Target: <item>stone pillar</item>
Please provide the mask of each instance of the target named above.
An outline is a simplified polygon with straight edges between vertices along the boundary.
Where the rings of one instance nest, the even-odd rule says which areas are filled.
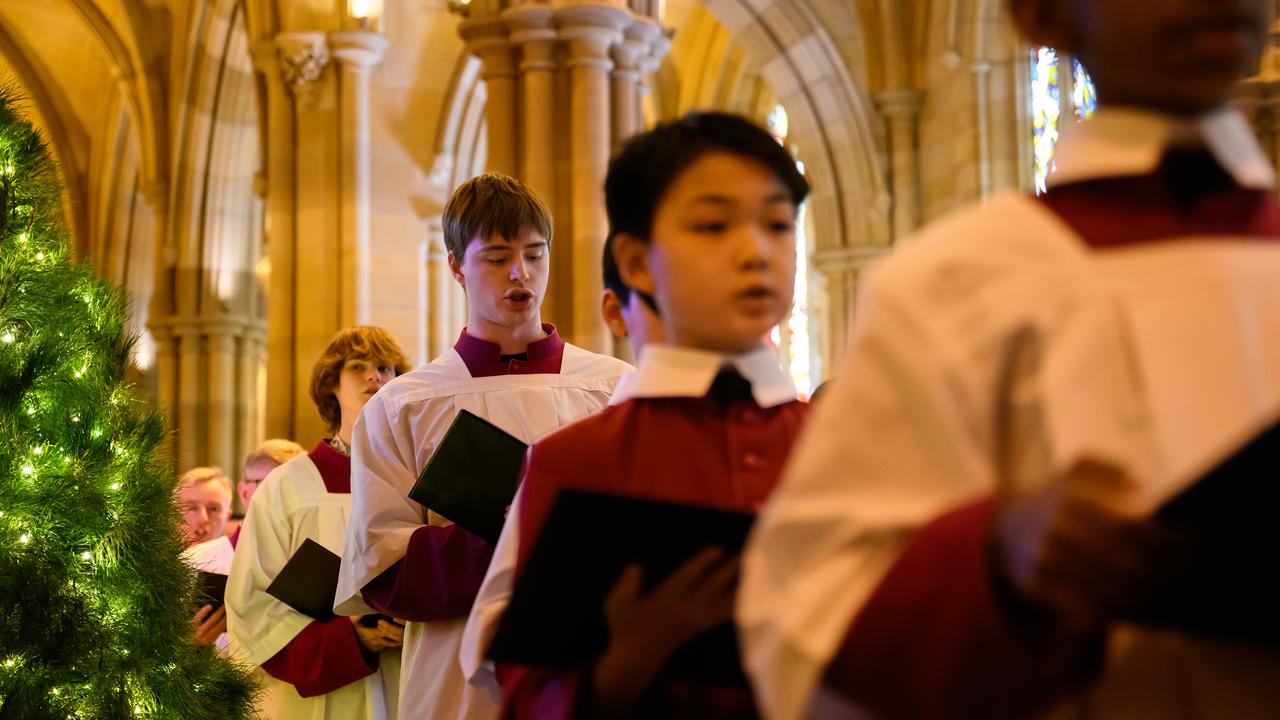
[[[442,222],[438,216],[428,221],[426,270],[427,276],[427,321],[428,355],[427,360],[437,357],[450,347],[455,339],[451,337],[452,317],[452,293],[454,282],[448,264]]]
[[[206,337],[205,346],[207,356],[208,370],[206,378],[204,410],[207,420],[206,445],[200,462],[218,466],[235,478],[236,462],[236,419],[240,405],[237,378],[237,338],[240,333],[240,324],[230,319],[219,319],[205,322],[202,330]]]
[[[608,353],[613,349],[610,335],[599,312],[599,301],[603,288],[599,262],[608,228],[604,210],[603,182],[611,149],[610,72],[613,68],[610,49],[622,39],[621,29],[632,19],[629,12],[612,6],[596,5],[572,5],[561,8],[557,14],[561,37],[567,41],[569,52],[567,65],[570,71],[570,122],[572,169],[571,181],[573,249],[573,342],[589,350]]]
[[[341,180],[340,185],[342,308],[339,325],[369,324],[371,318],[370,177],[370,113],[369,82],[371,70],[382,58],[389,42],[382,36],[368,31],[349,31],[330,34],[331,53],[339,63],[340,145]]]
[[[521,150],[519,167],[521,179],[550,205],[555,195],[557,149],[556,134],[558,113],[556,105],[555,72],[556,31],[553,26],[553,12],[549,6],[536,4],[514,6],[502,14],[510,29],[510,41],[520,48],[519,72],[521,100],[521,111],[517,122],[521,136],[518,143]],[[542,311],[544,319],[556,319],[567,314],[568,300],[554,291],[554,284],[550,283]],[[561,223],[556,223],[557,227],[566,227]],[[490,123],[496,122],[490,114]]]
[[[888,129],[891,158],[891,174],[894,202],[892,219],[895,241],[899,241],[911,235],[919,225],[919,161],[917,123],[922,103],[922,93],[914,90],[897,90],[880,93],[875,99]]]
[[[481,74],[487,86],[488,150],[488,170],[513,176],[518,176],[518,156],[517,131],[518,113],[516,70],[513,49],[507,35],[506,22],[496,17],[465,20],[458,29],[469,50],[480,58],[483,68]]]
[[[204,345],[197,323],[189,320],[176,320],[173,325],[173,332],[177,342],[178,377],[177,394],[177,459],[180,472],[203,463],[204,410],[200,382]]]
[[[626,139],[640,131],[639,98],[641,67],[650,47],[650,40],[661,32],[658,26],[647,18],[637,18],[625,30],[623,40],[612,48],[611,53],[614,64],[612,75],[612,137],[611,150],[616,151]]]
[[[989,89],[991,69],[990,62],[975,62],[969,67],[974,79],[974,95],[976,102],[977,117],[976,122],[976,136],[978,179],[980,198],[986,198],[993,192],[993,185],[991,168],[989,108]],[[1070,80],[1064,80],[1062,86],[1063,92],[1067,92]],[[1065,78],[1071,76],[1069,72],[1059,76]],[[1061,117],[1068,118],[1069,114],[1064,113]]]

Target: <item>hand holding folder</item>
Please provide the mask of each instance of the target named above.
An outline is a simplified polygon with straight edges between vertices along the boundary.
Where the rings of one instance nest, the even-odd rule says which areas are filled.
[[[519,482],[527,445],[489,422],[465,410],[461,410],[443,437],[409,494],[410,498],[490,543],[496,543]]]
[[[709,508],[580,491],[560,492],[532,549],[488,652],[494,661],[526,665],[571,668],[598,659],[609,641],[605,610],[606,599],[627,566],[638,565],[643,571],[645,590],[650,590],[700,552],[714,546],[730,557],[742,552],[754,515]],[[687,642],[671,657],[663,671],[673,679],[730,687],[745,686],[734,628],[727,623]]]

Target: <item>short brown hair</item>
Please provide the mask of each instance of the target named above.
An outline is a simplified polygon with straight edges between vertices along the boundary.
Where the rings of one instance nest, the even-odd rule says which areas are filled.
[[[310,386],[310,394],[329,432],[336,432],[341,426],[341,408],[335,395],[342,369],[348,359],[356,358],[393,366],[397,375],[407,372],[409,368],[407,357],[389,333],[382,328],[369,326],[354,326],[340,331],[333,337],[313,369]]]
[[[490,173],[472,178],[463,183],[454,191],[443,212],[444,239],[447,250],[459,261],[463,259],[468,244],[475,238],[487,239],[496,234],[512,241],[526,230],[537,231],[549,244],[552,240],[553,224],[549,209],[533,190],[519,181],[502,174]]]

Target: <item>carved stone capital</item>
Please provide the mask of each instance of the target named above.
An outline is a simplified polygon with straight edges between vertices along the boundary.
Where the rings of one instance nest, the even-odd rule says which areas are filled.
[[[330,57],[326,34],[321,32],[290,32],[277,35],[275,39],[282,78],[297,103],[304,107],[313,104]]]

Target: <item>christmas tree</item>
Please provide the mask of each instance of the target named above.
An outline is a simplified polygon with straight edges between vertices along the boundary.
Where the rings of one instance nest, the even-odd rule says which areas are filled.
[[[88,266],[69,259],[70,246],[62,218],[59,179],[42,139],[16,112],[13,91],[0,90],[0,685],[0,718],[239,718],[251,715],[253,684],[246,669],[192,643],[193,572],[178,558],[182,548],[172,494],[176,478],[157,453],[166,431],[161,415],[142,406],[123,380],[131,342],[125,331],[125,303],[119,291],[94,279]]]

